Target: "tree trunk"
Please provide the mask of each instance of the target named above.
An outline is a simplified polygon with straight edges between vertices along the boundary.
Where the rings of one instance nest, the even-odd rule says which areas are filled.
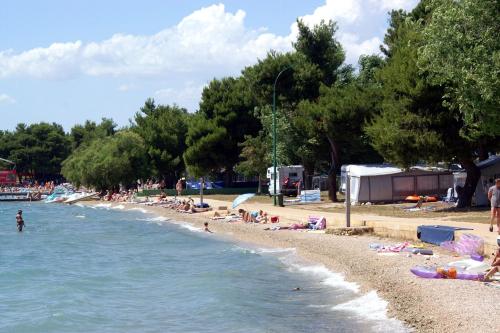
[[[307,161],[305,161],[304,163],[303,161],[304,169],[304,187],[307,191],[308,190],[312,188],[312,177],[314,174],[314,165],[308,165]]]
[[[458,200],[457,204],[457,208],[462,208],[471,207],[472,202],[472,198],[474,194],[476,187],[482,173],[471,158],[460,161],[462,165],[465,169],[467,174],[465,183],[463,187],[457,187]]]
[[[331,137],[327,135],[327,138],[329,142],[330,146],[331,167],[328,173],[328,180],[329,186],[328,191],[329,197],[332,202],[338,202],[337,195],[337,183],[336,178],[337,174],[340,169],[340,159],[338,146],[335,142]]]
[[[202,208],[203,206],[203,198],[204,182],[204,177],[201,177],[200,180],[200,204]]]
[[[488,159],[488,150],[486,149],[484,144],[480,144],[479,147],[478,151],[478,155],[479,161],[483,161],[487,159]]]
[[[226,170],[224,173],[224,183],[225,187],[232,187],[233,183],[233,176],[234,172],[233,172],[232,168],[226,168]]]
[[[260,194],[258,195],[262,194],[262,185],[261,176],[259,172],[258,177],[258,185],[257,194]]]

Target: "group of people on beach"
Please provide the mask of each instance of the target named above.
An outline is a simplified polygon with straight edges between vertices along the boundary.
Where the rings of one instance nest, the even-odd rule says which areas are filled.
[[[17,185],[0,185],[0,193],[10,193],[23,192],[27,191],[29,192],[52,193],[55,187],[55,181],[48,181],[44,183],[40,183],[37,181],[32,182],[23,182]]]
[[[113,202],[131,202],[134,197],[136,193],[134,190],[121,191],[117,192],[113,192],[109,190],[100,198],[104,201]]]

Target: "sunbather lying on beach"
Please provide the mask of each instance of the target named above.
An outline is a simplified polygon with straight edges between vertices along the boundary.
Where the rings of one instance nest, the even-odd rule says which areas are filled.
[[[253,211],[249,212],[244,210],[245,209],[239,209],[238,213],[242,218],[244,222],[249,223],[267,223],[267,213],[263,212],[262,210],[258,211]]]
[[[486,281],[490,281],[492,276],[494,275],[498,272],[500,272],[500,235],[497,239],[498,247],[494,257],[492,261],[490,270],[487,273],[484,277],[485,282]]]

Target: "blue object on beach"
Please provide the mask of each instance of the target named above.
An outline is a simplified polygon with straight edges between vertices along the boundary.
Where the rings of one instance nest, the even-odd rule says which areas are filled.
[[[455,237],[454,236],[454,232],[457,230],[472,230],[474,229],[466,228],[449,226],[439,225],[420,225],[417,229],[417,237],[422,241],[428,243],[439,245],[446,241],[453,241]]]
[[[253,193],[247,193],[245,194],[240,195],[233,201],[232,205],[232,209],[236,208],[239,205],[251,198],[255,196],[255,194]]]
[[[209,204],[205,203],[198,203],[200,204],[195,204],[195,207],[198,208],[208,208],[210,207]]]

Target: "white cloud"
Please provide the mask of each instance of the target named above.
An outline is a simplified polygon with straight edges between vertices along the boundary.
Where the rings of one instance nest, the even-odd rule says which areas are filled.
[[[160,104],[171,104],[175,103],[183,107],[186,107],[191,110],[195,110],[198,103],[202,92],[206,84],[198,84],[193,81],[187,81],[183,86],[179,87],[171,87],[160,89],[155,92],[155,97],[156,101]]]
[[[21,74],[37,78],[65,78],[78,72],[78,66],[80,62],[79,56],[83,45],[80,41],[69,43],[55,43],[46,48],[35,48],[15,55],[12,50],[0,51],[0,77],[7,77]]]
[[[217,4],[199,9],[184,18],[177,24],[151,35],[116,34],[105,40],[86,43],[79,41],[53,44],[47,47],[34,48],[20,53],[10,50],[0,51],[0,78],[23,77],[42,79],[65,79],[83,75],[124,77],[127,82],[143,78],[168,78],[169,87],[157,91],[155,95],[161,102],[176,102],[182,105],[195,105],[199,99],[204,83],[214,77],[237,75],[243,67],[251,65],[264,56],[271,49],[284,52],[292,49],[292,44],[297,34],[297,22],[290,22],[290,32],[284,35],[276,35],[264,28],[250,29],[245,26],[246,13],[241,10],[234,12],[228,12],[223,4]],[[356,64],[360,55],[377,53],[381,41],[379,37],[380,31],[369,31],[365,38],[360,38],[360,28],[373,18],[368,15],[385,15],[384,10],[402,7],[409,10],[418,0],[325,0],[324,4],[301,18],[309,26],[332,19],[339,23],[338,37],[346,51],[348,63]],[[134,86],[129,83],[116,87],[120,91],[128,91]],[[0,102],[15,101],[4,94],[0,98]]]
[[[126,75],[143,76],[158,76],[167,73],[180,73],[209,72],[214,76],[231,73],[236,73],[244,66],[255,62],[258,57],[263,57],[269,49],[288,50],[291,46],[291,38],[274,35],[262,30],[256,31],[247,29],[244,24],[245,12],[240,10],[235,13],[226,12],[224,5],[220,4],[200,9],[185,17],[175,26],[161,31],[156,34],[148,36],[116,34],[104,41],[85,44],[79,41],[66,43],[55,43],[46,48],[37,48],[19,53],[9,50],[0,52],[0,77],[23,76],[39,78],[64,78],[80,74],[95,76],[103,75],[118,76]]]
[[[118,91],[125,92],[129,91],[135,87],[135,85],[133,84],[121,84],[117,89]]]
[[[415,6],[418,2],[418,0],[369,0],[373,3],[377,5],[380,9],[385,10],[398,9],[402,9],[409,10],[415,7]]]
[[[252,30],[245,27],[245,12],[241,10],[232,13],[226,11],[223,3],[199,9],[182,19],[177,25],[163,30],[153,35],[134,35],[116,34],[107,40],[85,44],[80,41],[64,43],[55,43],[45,48],[36,48],[19,53],[9,50],[0,52],[0,77],[24,76],[38,78],[62,79],[78,75],[107,76],[147,76],[178,75],[184,73],[195,73],[203,77],[237,74],[244,66],[251,65],[259,58],[264,57],[268,50],[289,51],[296,34],[296,22],[292,23],[289,35],[279,36],[262,29]],[[301,17],[309,25],[317,24],[322,20],[334,19],[342,22],[354,22],[360,18],[362,13],[361,0],[326,0],[325,5],[318,7],[312,14]],[[369,49],[368,45],[374,40],[363,41],[351,40],[351,44],[346,48],[348,53],[355,49],[355,55],[349,55],[348,59],[356,59],[360,49]]]
[[[4,93],[0,94],[0,104],[15,104],[16,102],[16,100],[10,96]]]
[[[325,4],[319,7],[314,10],[313,14],[302,16],[301,18],[306,24],[311,25],[317,24],[321,22],[321,20],[327,21],[331,19],[338,21],[353,22],[357,20],[361,15],[361,0],[326,0]]]
[[[382,42],[378,37],[374,37],[363,41],[359,41],[359,37],[357,35],[348,33],[341,33],[339,36],[339,40],[342,45],[346,51],[346,62],[353,64],[357,64],[358,60],[361,55],[379,54],[380,50],[379,48]]]

